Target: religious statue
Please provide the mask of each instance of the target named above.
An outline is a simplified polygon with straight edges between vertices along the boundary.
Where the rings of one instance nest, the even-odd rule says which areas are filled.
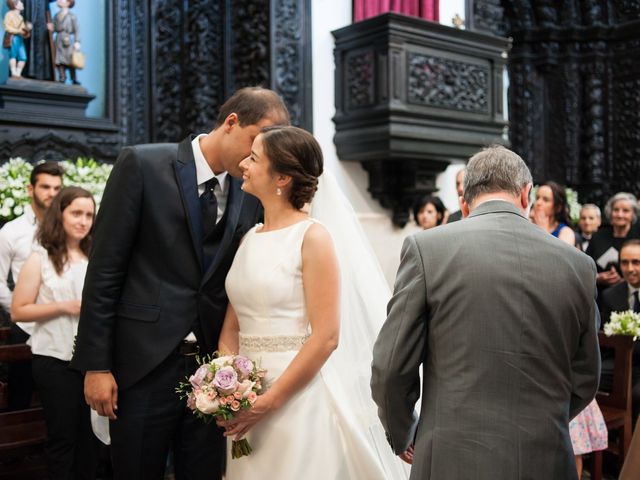
[[[32,26],[29,22],[25,22],[22,13],[24,6],[21,0],[6,0],[9,10],[5,15],[3,22],[5,33],[3,40],[3,47],[9,50],[9,64],[12,77],[21,78],[27,57],[24,39],[29,38]]]
[[[30,39],[26,43],[28,60],[23,72],[23,76],[39,80],[55,80],[55,68],[53,62],[54,48],[53,34],[48,28],[48,24],[52,23],[52,19],[49,6],[54,0],[22,0],[25,7],[23,14],[26,20],[33,25]]]
[[[68,70],[73,84],[78,85],[79,83],[76,77],[76,65],[73,60],[74,54],[80,51],[80,38],[77,17],[69,10],[75,5],[75,0],[57,0],[57,4],[60,9],[58,13],[54,16],[53,22],[48,25],[49,30],[56,33],[55,42],[55,64],[58,70],[58,80],[63,83],[66,81],[66,70]]]

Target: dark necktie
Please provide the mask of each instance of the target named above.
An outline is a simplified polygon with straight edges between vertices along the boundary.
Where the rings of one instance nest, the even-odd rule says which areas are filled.
[[[639,292],[637,289],[633,294],[634,298],[633,311],[636,313],[640,313],[640,305]]]
[[[218,211],[218,204],[217,199],[214,193],[214,187],[219,183],[215,177],[205,182],[205,189],[203,193],[199,198],[200,202],[203,228],[203,239],[205,239],[213,230],[216,224]]]

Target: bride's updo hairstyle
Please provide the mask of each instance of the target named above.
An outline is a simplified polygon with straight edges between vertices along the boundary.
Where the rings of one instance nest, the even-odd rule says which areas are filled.
[[[261,132],[263,149],[270,161],[271,168],[274,173],[290,176],[292,180],[288,199],[295,209],[302,209],[305,204],[311,201],[317,189],[318,177],[323,173],[323,157],[321,149],[315,138],[308,131],[292,126],[273,126],[264,128]]]

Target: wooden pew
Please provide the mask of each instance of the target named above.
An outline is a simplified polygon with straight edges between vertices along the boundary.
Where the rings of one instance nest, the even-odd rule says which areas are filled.
[[[48,477],[43,453],[46,440],[46,428],[43,409],[39,407],[23,410],[0,413],[0,480],[9,479],[43,479]],[[27,344],[6,345],[0,345],[0,363],[8,363],[29,360],[32,356],[30,348]],[[9,328],[3,326],[0,330],[0,341],[6,342],[9,337]]]

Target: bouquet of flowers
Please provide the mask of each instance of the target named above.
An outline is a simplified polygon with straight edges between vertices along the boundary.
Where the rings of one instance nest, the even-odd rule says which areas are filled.
[[[212,358],[206,357],[202,360],[198,358],[199,367],[187,382],[181,382],[176,389],[182,399],[187,399],[187,407],[191,409],[195,415],[207,422],[216,417],[220,417],[225,420],[233,419],[237,412],[251,408],[258,396],[264,392],[264,378],[266,371],[259,368],[249,359],[240,355],[228,355]],[[246,439],[232,442],[232,458],[238,458],[250,454],[252,449]]]
[[[26,207],[31,201],[26,188],[29,182],[33,165],[22,158],[12,158],[0,166],[0,221],[7,222],[23,214]],[[109,164],[99,163],[92,159],[79,158],[74,161],[66,160],[59,163],[64,169],[63,184],[67,186],[72,185],[84,188],[93,194],[97,206],[99,207],[105,185],[113,166]]]
[[[640,335],[640,313],[635,313],[631,310],[621,312],[613,312],[611,313],[609,322],[604,325],[604,332],[606,336],[619,335],[626,335],[633,336],[635,341]]]

